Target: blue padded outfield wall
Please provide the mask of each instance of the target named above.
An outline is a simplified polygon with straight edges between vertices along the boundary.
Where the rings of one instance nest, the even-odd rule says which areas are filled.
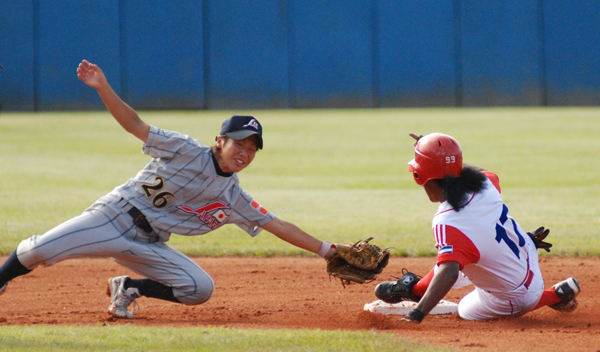
[[[561,1],[551,0],[200,0],[0,0],[0,61],[6,68],[0,72],[0,111],[103,110],[104,106],[95,92],[77,79],[75,69],[83,58],[100,65],[117,93],[135,109],[212,109],[464,106],[527,106],[600,105],[600,0]]]

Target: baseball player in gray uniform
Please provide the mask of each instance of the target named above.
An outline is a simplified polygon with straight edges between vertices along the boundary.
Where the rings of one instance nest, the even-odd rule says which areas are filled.
[[[5,292],[9,281],[19,276],[27,274],[39,266],[48,266],[70,258],[93,257],[111,257],[118,263],[145,278],[139,279],[121,276],[108,279],[108,290],[111,300],[108,310],[115,318],[133,318],[133,313],[127,309],[138,297],[143,296],[191,305],[204,303],[211,298],[214,287],[211,277],[191,259],[166,244],[172,233],[190,236],[207,234],[225,224],[235,224],[253,237],[264,229],[290,244],[317,254],[323,258],[329,258],[337,252],[335,244],[320,240],[308,234],[292,223],[279,219],[263,207],[240,187],[237,174],[252,162],[257,151],[263,147],[262,126],[253,116],[233,116],[225,121],[213,147],[209,147],[188,136],[149,125],[139,118],[138,114],[116,95],[98,66],[84,60],[77,68],[77,78],[97,91],[110,113],[124,129],[144,142],[142,151],[153,159],[135,176],[95,202],[80,215],[59,225],[44,234],[33,236],[22,241],[0,268],[0,295]]]

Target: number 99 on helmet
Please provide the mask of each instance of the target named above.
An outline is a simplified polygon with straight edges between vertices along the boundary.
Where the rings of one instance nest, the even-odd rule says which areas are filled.
[[[458,177],[462,174],[463,163],[462,152],[459,144],[456,139],[448,135],[440,133],[432,133],[419,138],[415,146],[415,158],[408,162],[408,171],[412,173],[415,181],[418,185],[423,186],[428,181],[432,179],[441,179],[447,177]]]

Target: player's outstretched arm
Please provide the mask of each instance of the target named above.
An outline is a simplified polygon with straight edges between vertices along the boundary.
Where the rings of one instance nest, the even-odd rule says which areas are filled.
[[[108,82],[102,70],[98,66],[87,61],[83,60],[79,65],[77,69],[77,75],[80,80],[90,87],[96,90],[109,111],[115,119],[126,131],[131,133],[144,142],[146,143],[150,129],[150,126],[140,119],[138,115],[134,110],[118,97]]]
[[[460,266],[458,262],[448,262],[440,265],[439,269],[433,278],[425,293],[413,311],[408,314],[403,320],[411,321],[419,324],[423,318],[429,313],[450,290],[458,278],[460,270]]]
[[[324,242],[310,235],[292,223],[274,217],[274,219],[262,226],[263,229],[273,234],[279,238],[295,246],[314,253],[318,253]],[[333,246],[324,258],[330,258],[335,254],[336,250]]]

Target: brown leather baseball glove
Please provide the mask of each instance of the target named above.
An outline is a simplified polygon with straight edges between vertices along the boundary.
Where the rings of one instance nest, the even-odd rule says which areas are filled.
[[[329,275],[340,279],[343,285],[353,283],[357,283],[361,284],[375,280],[378,274],[380,274],[388,263],[390,253],[388,249],[382,249],[375,245],[368,243],[374,238],[372,237],[365,240],[361,240],[353,244],[336,244],[337,253],[327,261],[327,272]]]

